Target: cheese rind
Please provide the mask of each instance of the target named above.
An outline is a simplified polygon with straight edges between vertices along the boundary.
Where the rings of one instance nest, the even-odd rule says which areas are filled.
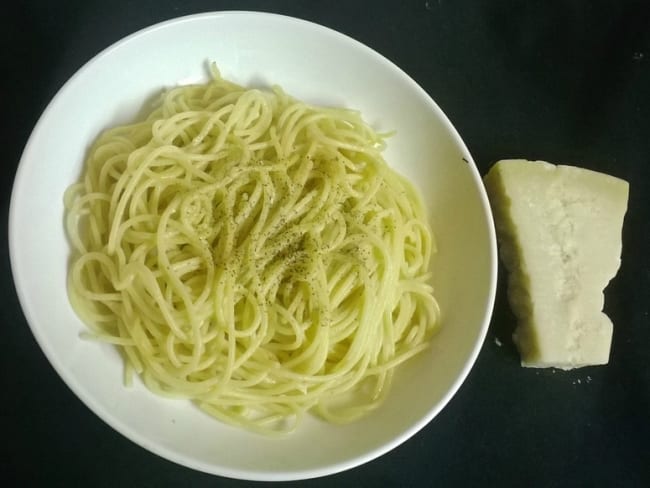
[[[518,322],[513,338],[520,353],[523,367],[555,367],[564,369],[608,363],[611,346],[612,322],[602,311],[604,303],[603,290],[619,270],[622,245],[622,225],[627,206],[629,186],[626,181],[601,173],[572,166],[554,165],[543,161],[503,160],[494,165],[484,179],[494,216],[501,257],[508,272],[508,299]]]

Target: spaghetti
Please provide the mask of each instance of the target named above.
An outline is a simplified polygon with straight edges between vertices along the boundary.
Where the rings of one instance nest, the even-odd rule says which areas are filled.
[[[434,243],[420,198],[411,184],[387,166],[381,155],[385,136],[376,133],[352,110],[314,107],[294,99],[275,86],[272,91],[246,89],[223,79],[215,67],[207,84],[176,87],[164,93],[158,107],[141,123],[113,128],[103,133],[92,147],[81,179],[65,193],[67,231],[73,250],[68,282],[69,300],[94,337],[117,345],[125,358],[127,383],[135,371],[152,392],[191,399],[204,411],[225,422],[263,433],[289,432],[307,411],[333,422],[351,422],[378,406],[388,390],[396,366],[424,350],[438,323],[438,309],[430,283],[429,264]]]

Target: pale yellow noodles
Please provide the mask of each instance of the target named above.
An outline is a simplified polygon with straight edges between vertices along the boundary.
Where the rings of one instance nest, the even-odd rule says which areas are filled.
[[[364,123],[357,111],[312,107],[292,98],[277,88],[270,91],[243,88],[221,78],[215,67],[212,81],[204,85],[184,86],[166,91],[158,107],[142,123],[114,128],[102,134],[92,148],[80,182],[71,186],[65,196],[67,230],[73,249],[69,278],[69,295],[72,305],[97,338],[116,344],[124,354],[128,382],[134,370],[153,392],[189,398],[210,415],[229,423],[264,433],[291,431],[308,410],[331,422],[350,422],[378,406],[387,391],[396,366],[425,349],[438,321],[438,309],[430,284],[429,263],[433,246],[432,235],[419,197],[410,183],[389,168],[381,156],[384,139]]]

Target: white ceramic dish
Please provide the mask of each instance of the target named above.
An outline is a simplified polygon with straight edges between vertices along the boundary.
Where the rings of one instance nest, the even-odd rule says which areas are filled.
[[[103,420],[131,440],[161,456],[194,469],[229,477],[257,480],[286,480],[322,476],[363,464],[400,444],[432,420],[454,395],[474,363],[485,336],[494,301],[496,277],[495,240],[490,212],[479,174],[463,142],[441,110],[417,84],[392,63],[362,44],[324,27],[296,19],[262,13],[230,12],[204,14],[176,19],[147,28],[120,41],[95,57],[64,85],[42,115],[27,144],[15,180],[10,213],[10,254],[16,287],[25,315],[39,344],[56,371],[83,402]],[[122,362],[113,347],[79,339],[83,326],[68,304],[65,284],[69,249],[64,233],[62,196],[66,187],[78,177],[89,144],[103,128],[133,119],[146,99],[166,86],[204,79],[209,60],[216,61],[225,77],[247,85],[281,84],[288,93],[311,102],[358,108],[377,129],[397,129],[386,153],[387,160],[419,185],[429,207],[438,243],[435,284],[443,316],[443,328],[430,350],[402,368],[385,405],[363,420],[348,426],[333,426],[309,418],[293,436],[277,441],[222,425],[186,402],[158,398],[139,384],[129,389],[122,385]]]

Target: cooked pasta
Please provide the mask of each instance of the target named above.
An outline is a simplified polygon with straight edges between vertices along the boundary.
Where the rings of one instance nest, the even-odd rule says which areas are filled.
[[[381,154],[386,136],[373,131],[354,110],[314,107],[290,97],[277,87],[270,90],[246,89],[223,79],[213,65],[211,82],[168,89],[145,121],[105,131],[92,146],[79,182],[70,186],[65,195],[66,224],[72,252],[67,291],[74,310],[88,326],[92,337],[115,344],[124,356],[126,383],[137,373],[148,388],[159,394],[189,398],[207,413],[230,424],[268,434],[292,431],[307,411],[331,422],[351,422],[378,406],[388,391],[396,366],[424,350],[438,324],[439,313],[430,282],[430,259],[435,246],[423,205],[413,186],[387,165]]]

